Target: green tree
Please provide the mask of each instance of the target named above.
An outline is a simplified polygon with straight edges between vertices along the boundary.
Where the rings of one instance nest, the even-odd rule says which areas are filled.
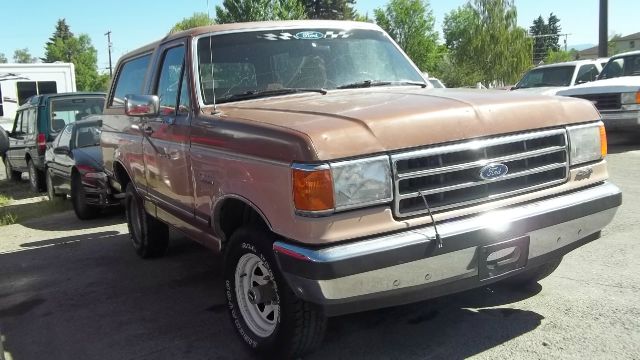
[[[385,30],[400,46],[420,69],[424,71],[428,71],[433,70],[442,57],[442,53],[437,44],[438,34],[434,27],[435,20],[428,2],[420,0],[391,0],[384,9],[378,7],[374,11],[374,16],[377,24]]]
[[[544,60],[545,65],[546,64],[550,64],[554,63],[565,62],[575,60],[575,53],[574,53],[570,51],[564,51],[560,50],[556,51],[551,50],[547,55]]]
[[[32,56],[31,55],[27,47],[23,49],[18,49],[14,51],[13,59],[15,63],[33,63],[37,62],[37,58]]]
[[[99,90],[104,86],[104,82],[100,77],[97,71],[97,51],[91,42],[90,38],[87,34],[73,35],[63,18],[56,24],[56,29],[50,41],[46,43],[44,62],[51,62],[59,61],[66,62],[71,62],[75,65],[76,84],[79,91],[94,91]]]
[[[303,4],[298,0],[224,0],[221,6],[216,6],[216,23],[227,23],[257,21],[280,20],[293,20],[306,18],[306,15]]]
[[[8,61],[4,53],[0,53],[0,63],[7,63]]]
[[[512,83],[518,80],[522,73],[531,66],[531,41],[527,36],[526,30],[517,26],[517,12],[512,0],[475,0],[452,11],[445,16],[443,31],[445,38],[445,43],[449,51],[449,60],[455,69],[459,69],[463,74],[467,74],[469,78],[461,78],[465,81],[474,81],[462,85],[471,85],[479,80],[486,85],[497,85]]]
[[[533,21],[533,25],[529,29],[529,33],[533,38],[533,62],[538,63],[545,58],[550,51],[556,52],[560,50],[559,38],[558,34],[561,32],[560,19],[552,13],[548,16],[548,20],[546,23],[541,15]]]
[[[170,33],[173,33],[201,26],[205,26],[210,25],[215,23],[214,19],[211,18],[207,13],[201,12],[196,12],[191,16],[183,19],[174,25],[170,31]]]
[[[311,19],[320,19],[343,20],[355,20],[357,15],[354,9],[356,1],[354,0],[303,0],[307,17]]]

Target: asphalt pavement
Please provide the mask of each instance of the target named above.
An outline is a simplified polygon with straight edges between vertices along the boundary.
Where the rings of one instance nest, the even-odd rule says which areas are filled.
[[[162,259],[140,260],[131,249],[122,214],[117,212],[101,219],[83,222],[76,219],[71,211],[0,228],[0,353],[12,360],[49,359],[251,359],[235,334],[226,312],[221,281],[221,258],[177,234],[173,234],[170,254]],[[331,319],[323,347],[307,359],[640,359],[640,224],[640,144],[611,145],[609,158],[611,180],[623,189],[623,204],[613,222],[603,232],[603,237],[567,255],[558,270],[538,285],[527,289],[515,290],[497,285],[420,303],[339,317]]]

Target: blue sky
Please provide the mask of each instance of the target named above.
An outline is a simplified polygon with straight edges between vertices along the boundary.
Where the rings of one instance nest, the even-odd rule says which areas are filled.
[[[223,0],[158,0],[152,1],[110,0],[101,4],[85,0],[28,1],[12,0],[2,0],[0,15],[0,52],[4,53],[10,61],[15,49],[27,47],[34,56],[43,56],[45,44],[53,32],[58,18],[65,18],[75,34],[87,33],[98,51],[99,68],[104,69],[108,64],[106,30],[112,30],[113,54],[114,63],[122,54],[162,37],[176,22],[196,11],[209,11],[214,15],[214,6],[220,4]],[[546,18],[552,11],[560,18],[563,31],[571,34],[568,39],[569,45],[589,43],[596,44],[598,40],[598,12],[599,0],[514,0],[518,10],[518,25],[528,28],[539,14]],[[638,0],[609,0],[609,34],[618,33],[625,35],[640,31],[637,18],[640,7]],[[436,28],[440,30],[445,14],[465,3],[465,0],[431,0],[430,4],[436,19]],[[359,12],[372,14],[374,9],[385,5],[388,0],[358,0],[356,7]]]

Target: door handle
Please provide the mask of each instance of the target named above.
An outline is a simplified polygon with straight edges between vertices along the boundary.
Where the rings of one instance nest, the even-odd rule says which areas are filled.
[[[154,131],[152,127],[148,125],[143,128],[143,132],[148,135],[154,134],[153,133]]]

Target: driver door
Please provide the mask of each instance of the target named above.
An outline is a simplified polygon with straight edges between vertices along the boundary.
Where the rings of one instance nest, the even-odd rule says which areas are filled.
[[[188,71],[184,65],[185,45],[180,42],[167,45],[161,50],[159,71],[156,75],[153,91],[159,98],[160,111],[157,118],[148,119],[143,126],[146,134],[143,144],[145,171],[148,189],[148,194],[165,213],[164,220],[177,228],[184,228],[184,221],[190,221],[194,216],[194,194],[189,155],[189,143],[191,115],[190,106],[190,101],[187,89],[188,83]]]

